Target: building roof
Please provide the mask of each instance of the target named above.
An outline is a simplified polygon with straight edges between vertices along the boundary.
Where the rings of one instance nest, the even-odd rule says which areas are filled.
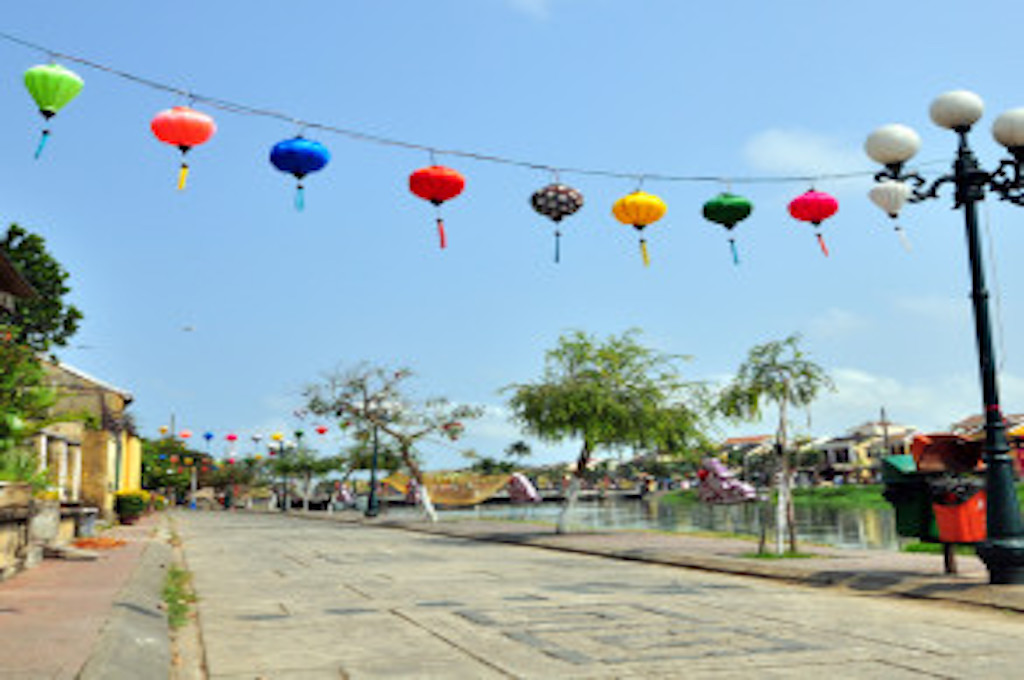
[[[950,432],[963,436],[975,434],[984,430],[985,422],[985,415],[972,415],[953,424],[950,428]],[[1018,427],[1024,423],[1024,414],[1004,414],[1004,421],[1008,430]]]
[[[126,403],[130,403],[134,398],[132,394],[128,391],[100,380],[88,374],[81,370],[61,362],[56,362],[52,364],[54,368],[80,381],[85,382],[92,386],[104,391],[115,393],[122,397]]]
[[[774,439],[773,435],[756,435],[752,436],[731,437],[722,442],[722,446],[740,446],[745,445],[770,443]]]

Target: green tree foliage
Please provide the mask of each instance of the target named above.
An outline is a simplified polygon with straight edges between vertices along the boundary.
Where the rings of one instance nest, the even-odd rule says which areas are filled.
[[[544,376],[536,382],[510,385],[504,389],[511,393],[508,402],[514,419],[528,434],[550,442],[576,439],[581,441],[581,449],[577,460],[574,483],[559,523],[559,531],[565,531],[565,518],[578,490],[578,482],[586,473],[594,450],[600,447],[615,449],[654,450],[668,455],[682,457],[702,449],[709,442],[705,434],[707,407],[706,390],[703,385],[682,380],[680,369],[684,357],[661,353],[639,344],[636,329],[602,340],[578,330],[559,338],[557,346],[546,353]]]
[[[0,340],[0,455],[12,451],[27,437],[36,431],[47,415],[56,398],[55,392],[46,385],[44,371],[33,351],[29,348],[9,341]]]
[[[13,223],[0,241],[0,246],[25,279],[36,289],[37,297],[18,300],[11,322],[15,342],[29,347],[37,351],[47,351],[53,346],[64,346],[69,338],[77,331],[82,315],[79,309],[65,300],[71,289],[67,282],[69,275],[58,261],[48,252],[43,238],[28,231]]]
[[[774,406],[777,410],[778,421],[776,438],[779,478],[776,527],[776,552],[782,554],[784,537],[788,529],[791,553],[797,551],[791,494],[789,490],[790,473],[789,428],[789,407],[806,408],[825,390],[834,390],[834,384],[825,370],[811,360],[800,346],[800,336],[795,334],[781,340],[768,342],[753,347],[734,378],[720,393],[716,409],[727,417],[738,422],[761,421],[768,406]]]

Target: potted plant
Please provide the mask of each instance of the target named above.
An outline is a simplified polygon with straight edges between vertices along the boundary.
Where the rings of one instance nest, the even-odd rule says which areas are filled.
[[[115,496],[115,511],[121,524],[134,524],[138,519],[147,509],[149,502],[149,494],[145,491],[136,489],[117,492]]]

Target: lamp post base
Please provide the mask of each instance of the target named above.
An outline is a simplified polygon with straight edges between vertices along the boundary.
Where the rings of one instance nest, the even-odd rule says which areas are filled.
[[[989,540],[977,546],[977,553],[988,569],[990,578],[990,584],[997,585],[1024,585],[1024,536]]]

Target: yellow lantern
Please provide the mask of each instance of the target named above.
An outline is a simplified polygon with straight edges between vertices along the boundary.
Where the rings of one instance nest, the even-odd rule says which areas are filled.
[[[650,262],[646,244],[646,240],[643,236],[643,228],[661,219],[667,211],[667,204],[657,196],[639,190],[617,200],[613,206],[612,213],[619,222],[633,226],[640,234],[640,247],[644,265],[648,267]]]
[[[284,436],[281,432],[276,432],[271,435],[271,439],[274,441],[279,442],[283,440]]]
[[[159,431],[161,435],[165,435],[169,432],[169,427],[165,425],[159,427]]]

